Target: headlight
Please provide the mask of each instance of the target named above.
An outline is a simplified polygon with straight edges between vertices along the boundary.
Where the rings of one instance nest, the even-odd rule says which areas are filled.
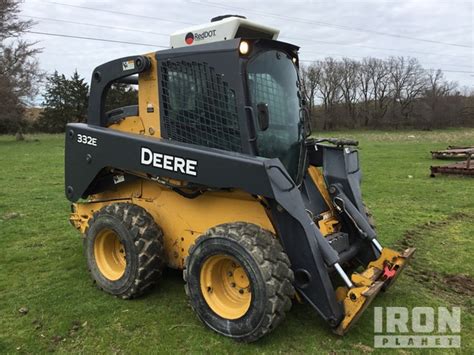
[[[249,43],[245,41],[241,41],[239,46],[239,50],[240,54],[245,55],[249,53],[250,49]]]

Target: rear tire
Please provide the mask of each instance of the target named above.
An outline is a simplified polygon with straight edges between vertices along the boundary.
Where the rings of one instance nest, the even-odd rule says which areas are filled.
[[[94,214],[89,223],[84,242],[87,264],[92,277],[98,287],[106,292],[124,299],[135,298],[154,286],[161,274],[164,266],[164,258],[163,235],[161,228],[154,222],[153,217],[142,208],[136,205],[128,203],[113,203],[101,209]]]
[[[278,241],[272,233],[252,224],[241,222],[236,222],[213,227],[197,239],[194,245],[190,248],[189,255],[185,262],[184,276],[186,293],[189,297],[191,305],[203,323],[218,333],[245,342],[255,341],[271,331],[284,319],[285,313],[291,309],[291,297],[296,293],[292,285],[294,276],[287,256]]]

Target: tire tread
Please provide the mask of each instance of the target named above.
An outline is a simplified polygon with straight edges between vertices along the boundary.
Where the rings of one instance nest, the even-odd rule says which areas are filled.
[[[113,203],[102,208],[94,213],[88,224],[90,226],[94,224],[97,219],[104,215],[117,217],[125,227],[130,231],[134,238],[134,243],[138,253],[138,268],[136,278],[130,287],[122,293],[115,296],[125,299],[130,299],[138,297],[154,286],[162,275],[162,271],[164,267],[164,260],[165,254],[162,229],[157,225],[153,218],[146,210],[139,206],[131,203]],[[89,227],[85,232],[85,237],[88,238]]]
[[[259,327],[248,336],[235,339],[244,342],[252,342],[257,340],[273,330],[285,317],[285,313],[290,309],[292,304],[291,299],[295,294],[295,290],[293,286],[294,277],[293,272],[290,267],[290,262],[280,243],[274,234],[256,225],[244,222],[236,222],[219,225],[211,228],[204,234],[196,239],[195,243],[190,247],[189,255],[192,255],[198,244],[206,239],[218,236],[226,236],[243,246],[247,249],[260,266],[260,270],[267,286],[267,299],[265,309],[265,314]],[[183,277],[185,281],[185,290],[187,295],[190,296],[189,287],[187,280],[187,267],[189,256],[185,259],[185,267],[183,271]]]

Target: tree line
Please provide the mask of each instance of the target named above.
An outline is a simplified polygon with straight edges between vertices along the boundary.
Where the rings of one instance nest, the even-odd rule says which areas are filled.
[[[23,139],[23,132],[38,131],[52,133],[63,132],[68,122],[85,122],[86,118],[89,86],[86,80],[75,71],[70,78],[56,72],[48,76],[40,69],[37,56],[41,51],[36,42],[27,42],[21,36],[35,24],[30,20],[26,21],[19,18],[21,0],[0,0],[0,134],[16,134],[18,140]],[[119,84],[111,87],[107,95],[106,104],[106,110],[137,103],[137,92],[130,86]],[[35,106],[41,88],[42,90],[40,116],[32,122],[26,119],[28,108]]]
[[[33,124],[31,130],[49,133],[57,133],[64,132],[67,123],[76,122],[86,122],[89,90],[89,86],[85,79],[80,76],[76,70],[71,77],[67,78],[64,74],[54,73],[46,78],[46,84],[43,96],[42,110],[39,117]],[[107,111],[116,108],[136,104],[138,103],[138,92],[131,86],[124,84],[113,84],[109,89],[106,96],[105,109]]]
[[[446,80],[441,70],[425,70],[415,58],[392,57],[387,59],[366,58],[359,61],[346,58],[339,60],[328,58],[301,67],[300,74],[302,92],[310,112],[314,128],[326,130],[342,128],[406,128],[411,127],[425,129],[458,126],[474,126],[474,89],[460,89],[457,84]],[[84,122],[86,118],[89,84],[75,71],[70,78],[56,72],[48,76],[40,69],[37,57],[41,50],[36,43],[23,40],[21,36],[35,24],[30,20],[23,20],[19,17],[21,0],[0,0],[0,134],[16,134],[18,139],[22,139],[22,131],[62,132],[67,122]],[[112,86],[107,97],[106,110],[137,103],[137,92],[132,88],[121,84]],[[36,106],[40,90],[42,94],[39,118],[31,122],[26,119],[27,108]]]
[[[466,126],[474,126],[474,91],[461,93],[457,83],[445,80],[442,70],[425,70],[415,58],[392,57],[385,60],[373,58],[366,58],[360,61],[346,58],[338,61],[333,58],[317,61],[300,69],[301,88],[315,129],[330,130],[344,128],[390,129],[411,128],[425,129]],[[56,72],[47,78],[43,98],[43,110],[32,128],[38,131],[53,133],[63,132],[67,122],[85,122],[86,118],[89,87],[86,81],[76,71],[70,78]],[[137,91],[128,85],[114,84],[109,90],[106,100],[106,110],[138,103]]]
[[[328,58],[301,67],[300,71],[301,87],[315,127],[326,130],[342,128],[415,128],[426,129],[474,125],[474,91],[466,88],[460,90],[457,83],[445,80],[442,70],[425,70],[416,58],[396,57],[381,59],[367,57],[359,61],[347,58],[340,60]]]

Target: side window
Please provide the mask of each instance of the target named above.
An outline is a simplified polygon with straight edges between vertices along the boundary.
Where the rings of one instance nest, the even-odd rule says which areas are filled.
[[[183,142],[221,149],[240,152],[241,150],[240,132],[235,93],[216,71],[205,63],[187,62],[166,62],[161,64],[162,106],[163,110],[161,116],[168,138]]]
[[[116,109],[127,106],[138,105],[138,86],[119,83],[113,83],[107,93],[105,103],[105,110],[108,111]]]
[[[264,102],[268,104],[270,116],[273,124],[285,124],[287,112],[288,112],[287,102],[288,98],[285,97],[285,92],[283,86],[276,81],[274,77],[267,73],[249,73],[249,84],[251,92],[251,96],[255,102],[253,102],[254,106],[260,102]]]
[[[138,104],[138,86],[119,83],[113,83],[107,92],[105,102],[105,114],[107,121],[107,125],[119,122],[127,117],[139,115]]]
[[[250,60],[247,66],[250,99],[255,110],[260,102],[267,104],[269,113],[269,128],[264,131],[257,130],[257,149],[260,156],[271,158],[278,158],[285,166],[292,177],[296,180],[298,176],[301,153],[302,132],[300,118],[300,104],[298,92],[298,81],[297,72],[291,58],[286,53],[270,50],[259,54]]]

